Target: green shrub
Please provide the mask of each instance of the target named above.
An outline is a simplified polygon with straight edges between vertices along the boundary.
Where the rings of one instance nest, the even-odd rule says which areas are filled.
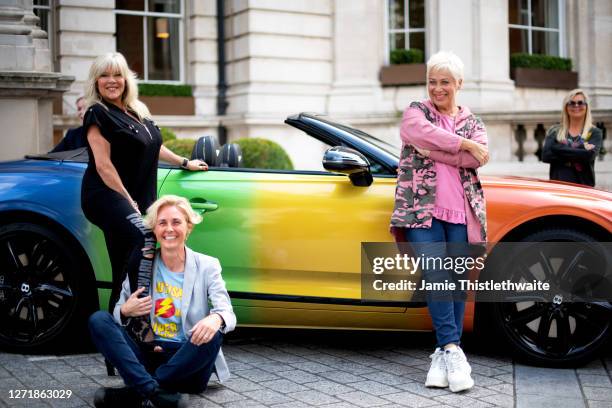
[[[167,128],[161,126],[160,130],[162,138],[163,143],[165,143],[171,140],[176,140],[177,138],[175,133],[171,130]]]
[[[176,154],[180,156],[189,158],[191,157],[191,153],[195,144],[196,140],[192,139],[173,139],[163,143],[166,147]]]
[[[270,169],[283,170],[293,170],[293,165],[288,155],[282,147],[275,142],[266,139],[258,138],[245,138],[235,141],[241,146],[243,161],[243,167],[248,168]]]
[[[414,49],[396,49],[391,51],[390,58],[391,64],[395,65],[398,64],[405,64],[424,63],[424,54],[422,50],[418,49]]]
[[[513,68],[535,68],[549,70],[572,71],[572,60],[568,58],[564,58],[547,55],[519,53],[515,53],[510,55],[510,66]]]
[[[139,83],[138,86],[139,95],[142,96],[192,96],[192,89],[191,85],[158,84],[150,83]]]

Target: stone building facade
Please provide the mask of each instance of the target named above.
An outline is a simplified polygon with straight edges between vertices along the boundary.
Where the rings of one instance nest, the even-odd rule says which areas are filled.
[[[47,12],[55,69],[76,79],[63,100],[63,113],[55,115],[54,124],[58,131],[74,125],[74,101],[82,90],[92,58],[106,51],[122,50],[145,81],[192,84],[196,114],[184,116],[156,115],[157,123],[174,129],[180,137],[192,137],[224,131],[229,141],[246,136],[266,137],[282,144],[300,168],[303,156],[319,155],[320,149],[303,146],[295,131],[282,122],[288,115],[303,111],[320,112],[360,128],[380,138],[398,143],[399,116],[410,101],[426,97],[424,84],[382,85],[380,72],[388,63],[391,49],[406,46],[423,48],[425,58],[439,50],[452,50],[462,58],[466,67],[464,88],[460,93],[460,102],[482,116],[489,130],[492,160],[500,162],[537,161],[534,154],[546,128],[559,120],[562,99],[568,90],[521,85],[511,78],[510,54],[522,46],[524,52],[540,52],[571,58],[578,77],[578,85],[590,94],[595,120],[610,130],[612,123],[612,16],[612,1],[600,0],[290,0],[34,0]],[[227,109],[219,108],[219,2],[223,7],[226,92]],[[612,150],[608,136],[607,151]],[[611,161],[609,153],[603,161]]]
[[[0,135],[0,159],[18,158],[25,154],[48,150],[51,146],[53,128],[52,123],[53,100],[59,98],[69,88],[73,78],[53,71],[46,33],[39,28],[39,19],[33,14],[31,0],[3,0],[0,4],[0,127],[3,131]]]

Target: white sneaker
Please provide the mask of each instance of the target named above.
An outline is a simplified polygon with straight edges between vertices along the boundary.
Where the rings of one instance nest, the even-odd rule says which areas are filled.
[[[460,392],[472,388],[474,384],[474,382],[470,375],[471,373],[471,368],[464,353],[461,348],[457,347],[445,351],[444,354],[447,371],[447,376],[449,387],[452,392]]]
[[[430,356],[432,362],[426,378],[425,385],[427,387],[434,387],[443,388],[448,387],[447,370],[445,359],[445,353],[441,348],[436,348],[435,352]]]

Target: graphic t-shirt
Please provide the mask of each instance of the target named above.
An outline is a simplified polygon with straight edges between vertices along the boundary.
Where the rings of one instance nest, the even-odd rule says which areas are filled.
[[[167,269],[160,256],[157,255],[154,284],[155,285],[152,291],[152,298],[154,306],[151,321],[156,340],[182,342],[187,341],[182,328],[181,315],[182,317],[182,302],[184,273],[173,272]]]

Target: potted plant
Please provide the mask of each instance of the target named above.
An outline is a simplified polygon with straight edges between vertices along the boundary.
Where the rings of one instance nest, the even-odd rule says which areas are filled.
[[[381,67],[380,79],[383,86],[414,85],[426,84],[426,67],[424,63],[424,54],[422,50],[418,49],[396,49],[391,51],[390,58],[391,65]]]
[[[194,99],[192,95],[192,89],[190,85],[159,84],[149,83],[139,83],[138,86],[140,99],[147,105],[152,114],[157,115],[195,115],[195,108]]]
[[[539,54],[514,53],[510,56],[511,76],[517,87],[530,87],[545,88],[568,89],[574,89],[578,87],[578,76],[577,72],[572,71],[572,63],[571,59]]]

